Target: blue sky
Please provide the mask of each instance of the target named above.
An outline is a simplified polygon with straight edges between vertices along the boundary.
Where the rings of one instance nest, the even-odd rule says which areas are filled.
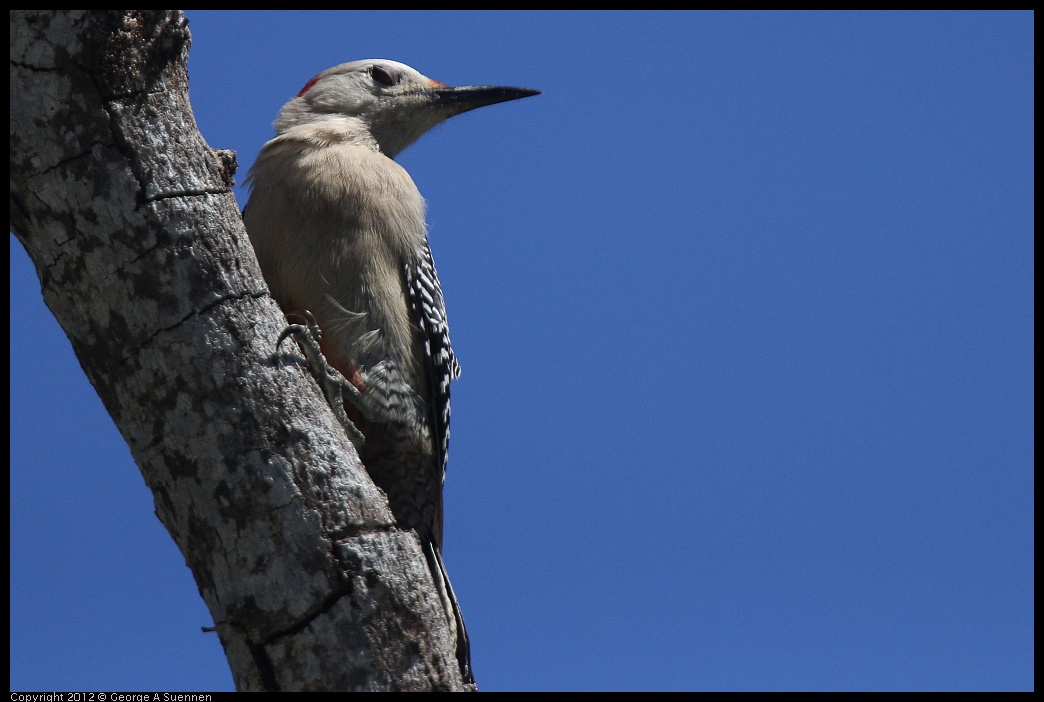
[[[453,388],[453,438],[446,492],[446,561],[472,633],[476,676],[483,690],[1028,690],[1033,688],[1033,16],[1028,13],[191,13],[190,98],[208,144],[238,151],[241,184],[281,105],[318,71],[350,59],[391,57],[449,84],[512,84],[542,89],[543,95],[454,117],[399,157],[428,200],[430,231],[463,375]],[[231,690],[227,665],[185,561],[154,515],[150,492],[41,297],[32,265],[11,237],[11,687],[16,690]]]

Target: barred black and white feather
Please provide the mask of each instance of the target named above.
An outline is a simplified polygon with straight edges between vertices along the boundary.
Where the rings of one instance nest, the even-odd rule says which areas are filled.
[[[451,409],[450,394],[450,382],[460,377],[461,369],[452,348],[443,294],[430,249],[425,241],[420,259],[406,263],[405,274],[411,316],[420,332],[424,354],[422,372],[428,380],[431,406],[430,413],[442,476],[444,481],[448,454]]]

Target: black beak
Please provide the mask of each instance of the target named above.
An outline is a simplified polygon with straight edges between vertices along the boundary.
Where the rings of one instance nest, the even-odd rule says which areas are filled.
[[[454,114],[459,114],[485,106],[523,98],[539,94],[541,91],[532,89],[501,86],[466,86],[454,87],[446,86],[432,89],[431,93],[433,104],[447,107]]]

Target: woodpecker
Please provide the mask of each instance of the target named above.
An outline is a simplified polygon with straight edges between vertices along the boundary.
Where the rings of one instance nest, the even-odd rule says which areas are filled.
[[[322,357],[341,374],[348,429],[374,482],[384,491],[399,527],[416,530],[457,643],[457,656],[464,682],[473,682],[469,645],[460,610],[442,562],[442,492],[448,451],[451,383],[461,372],[452,348],[442,290],[428,243],[424,201],[410,175],[393,159],[431,128],[453,116],[484,106],[539,94],[537,90],[499,86],[451,87],[430,79],[405,64],[387,60],[364,60],[340,64],[317,75],[281,109],[274,125],[277,135],[264,145],[247,178],[252,193],[242,216],[271,294],[289,316],[302,309],[319,338]]]

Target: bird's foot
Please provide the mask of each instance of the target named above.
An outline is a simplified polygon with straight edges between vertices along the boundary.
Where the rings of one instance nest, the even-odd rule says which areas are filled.
[[[301,349],[312,373],[316,379],[329,405],[351,441],[361,455],[365,446],[365,436],[347,416],[344,406],[344,395],[348,395],[353,405],[359,402],[360,391],[328,362],[321,350],[321,331],[312,313],[307,310],[296,310],[287,314],[288,327],[280,334],[277,344],[277,350],[288,337],[293,337]]]

